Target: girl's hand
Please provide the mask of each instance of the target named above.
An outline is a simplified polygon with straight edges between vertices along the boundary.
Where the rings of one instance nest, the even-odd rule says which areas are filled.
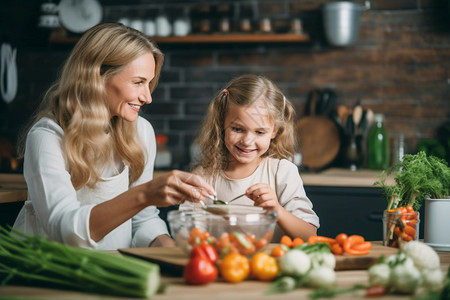
[[[266,209],[272,209],[277,211],[280,206],[275,192],[270,186],[270,185],[262,183],[258,183],[248,188],[246,192],[246,196],[251,199],[255,202],[254,206],[262,207]]]
[[[145,192],[147,201],[156,206],[163,207],[174,205],[178,205],[186,201],[196,202],[203,201],[208,195],[212,195],[215,193],[214,189],[199,176],[194,174],[176,170],[174,170],[166,174],[155,178],[146,184]]]

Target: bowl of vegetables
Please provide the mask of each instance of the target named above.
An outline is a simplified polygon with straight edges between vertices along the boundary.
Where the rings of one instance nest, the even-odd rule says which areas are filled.
[[[188,255],[194,246],[206,243],[213,245],[220,257],[230,253],[239,253],[248,256],[262,250],[270,243],[275,227],[277,219],[277,215],[275,211],[271,210],[267,210],[257,207],[237,205],[219,205],[220,213],[216,213],[202,209],[182,210],[169,211],[168,216],[168,221],[171,233],[177,245],[187,253]]]

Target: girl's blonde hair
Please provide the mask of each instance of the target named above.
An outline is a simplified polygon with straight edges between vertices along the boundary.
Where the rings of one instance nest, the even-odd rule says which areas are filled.
[[[212,101],[209,106],[207,115],[203,123],[196,141],[199,148],[199,162],[193,167],[200,167],[202,173],[206,175],[213,176],[219,172],[227,169],[229,162],[229,153],[225,145],[224,139],[225,129],[225,118],[230,104],[247,107],[252,105],[259,100],[263,101],[269,113],[270,118],[273,122],[277,131],[275,138],[271,140],[269,150],[262,156],[280,159],[293,159],[296,142],[294,132],[294,124],[295,110],[290,102],[273,82],[266,77],[248,74],[240,76],[232,80],[223,90],[218,93]]]
[[[143,147],[136,138],[136,122],[130,122],[118,117],[111,118],[109,110],[107,94],[105,88],[105,82],[125,68],[130,62],[147,53],[152,53],[155,60],[155,76],[149,85],[151,92],[156,87],[164,58],[163,54],[151,40],[138,31],[117,23],[104,23],[93,27],[84,34],[77,43],[68,59],[64,64],[60,78],[49,88],[30,127],[40,119],[44,117],[52,118],[63,130],[64,134],[62,142],[62,149],[65,154],[66,166],[71,176],[72,183],[77,190],[85,185],[92,187],[101,180],[100,173],[96,170],[95,166],[101,167],[113,160],[115,152],[130,168],[130,183],[136,181],[143,172],[146,158]],[[22,158],[25,150],[26,135],[29,129],[21,136],[19,154]]]

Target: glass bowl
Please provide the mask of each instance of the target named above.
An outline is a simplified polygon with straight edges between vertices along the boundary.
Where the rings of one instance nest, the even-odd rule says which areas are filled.
[[[179,247],[189,254],[193,247],[202,243],[208,243],[214,246],[220,258],[229,253],[239,253],[248,256],[264,249],[271,240],[275,227],[277,219],[277,215],[275,211],[262,209],[258,207],[237,205],[217,205],[218,214],[200,209],[169,211],[168,216],[169,226],[173,237]]]

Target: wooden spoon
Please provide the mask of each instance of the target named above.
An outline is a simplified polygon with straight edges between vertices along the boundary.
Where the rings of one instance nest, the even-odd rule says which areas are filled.
[[[344,126],[345,126],[346,121],[348,112],[347,107],[343,105],[339,105],[337,108],[337,114],[339,119]]]
[[[354,132],[355,136],[357,133],[357,131],[359,123],[360,123],[363,112],[362,106],[358,105],[354,108],[353,112],[353,116]]]

